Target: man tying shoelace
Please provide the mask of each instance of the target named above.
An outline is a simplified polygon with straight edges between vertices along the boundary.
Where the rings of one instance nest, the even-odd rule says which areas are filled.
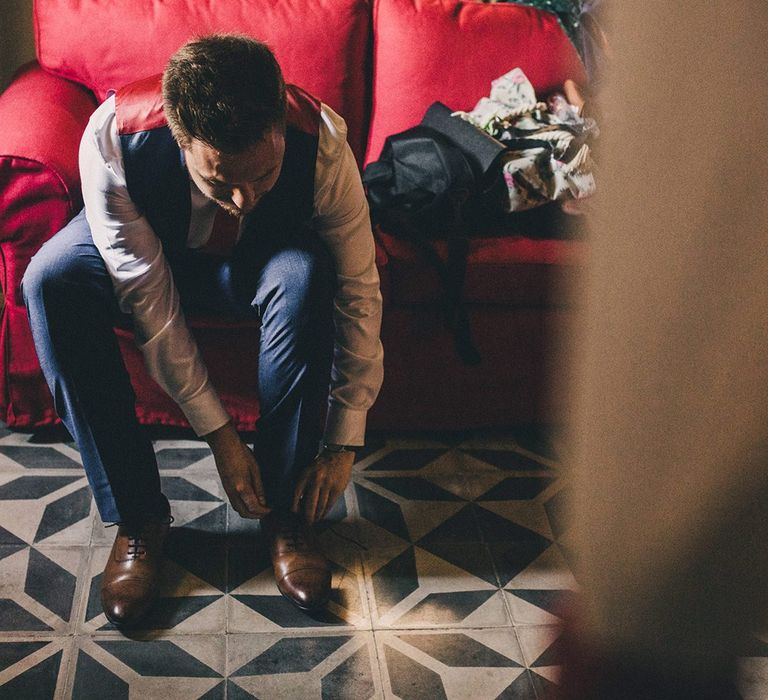
[[[78,445],[102,521],[119,525],[102,581],[102,603],[109,621],[124,626],[139,624],[156,598],[163,546],[172,520],[168,501],[162,492],[153,446],[136,421],[133,392],[115,337],[114,326],[130,324],[152,377],[177,402],[193,429],[209,443],[230,504],[241,517],[262,519],[280,592],[306,611],[323,607],[330,595],[331,571],[311,527],[329,514],[349,482],[356,447],[362,445],[367,415],[382,382],[381,298],[368,210],[356,162],[346,140],[346,123],[333,110],[296,86],[286,85],[273,54],[263,43],[237,35],[214,35],[188,42],[170,60],[163,74],[133,83],[111,95],[93,114],[81,140],[80,165],[85,208],[34,256],[22,283],[36,348],[59,415]],[[258,380],[261,415],[253,451],[244,443],[219,399],[184,316],[192,313],[258,319],[260,325]]]

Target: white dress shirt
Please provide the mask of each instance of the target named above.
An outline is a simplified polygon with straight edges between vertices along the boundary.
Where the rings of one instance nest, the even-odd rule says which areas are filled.
[[[115,114],[114,95],[101,104],[91,117],[81,141],[79,159],[86,215],[95,243],[112,278],[120,307],[133,316],[136,339],[151,375],[178,404],[197,434],[202,436],[224,425],[230,419],[212,385],[195,341],[185,321],[169,265],[163,254],[161,244],[148,222],[129,196]],[[346,140],[346,125],[343,119],[327,106],[322,104],[314,192],[314,227],[335,258],[337,286],[334,302],[335,344],[324,439],[337,444],[363,445],[367,412],[379,392],[383,376],[383,353],[379,336],[381,321],[381,297],[368,209],[357,166]],[[187,245],[191,248],[201,247],[209,238],[218,206],[203,195],[190,179],[192,209]]]

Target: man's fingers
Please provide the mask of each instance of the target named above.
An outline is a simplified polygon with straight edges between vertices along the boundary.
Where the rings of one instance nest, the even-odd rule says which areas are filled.
[[[254,491],[250,490],[246,491],[238,492],[245,507],[249,513],[260,513],[263,509]]]
[[[314,521],[319,521],[323,516],[327,508],[329,500],[330,491],[326,488],[327,489],[323,489],[319,497],[314,517]]]
[[[260,503],[255,493],[249,484],[243,483],[233,487],[228,494],[231,503],[236,512],[244,518],[261,517],[268,513],[270,509]]]
[[[295,489],[294,494],[291,510],[295,513],[299,513],[300,502],[303,496],[306,489],[307,480],[304,476],[298,483]]]
[[[319,492],[320,488],[316,481],[314,481],[304,495],[305,513],[306,520],[311,524],[313,523],[319,497]]]
[[[266,499],[260,474],[260,470],[255,460],[250,470],[251,474],[251,482],[255,496],[262,509],[267,505]]]
[[[321,514],[319,519],[325,518],[328,513],[336,502],[343,492],[337,489],[333,489],[330,493],[323,511]]]
[[[237,494],[234,491],[230,490],[226,491],[230,503],[233,509],[242,517],[248,517],[248,512],[246,507],[243,502]]]
[[[248,483],[244,484],[245,491],[241,493],[244,502],[250,514],[259,517],[267,514],[270,510],[267,505],[258,465],[255,460],[249,465],[248,475],[249,475]],[[252,457],[252,452],[248,455]]]

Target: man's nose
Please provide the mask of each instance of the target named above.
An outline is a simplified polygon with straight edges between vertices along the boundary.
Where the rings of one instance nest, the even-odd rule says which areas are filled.
[[[255,187],[241,186],[233,189],[231,199],[233,204],[244,213],[250,209],[255,205],[258,198]]]

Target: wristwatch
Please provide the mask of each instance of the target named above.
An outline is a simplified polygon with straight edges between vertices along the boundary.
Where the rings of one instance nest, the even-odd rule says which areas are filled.
[[[354,446],[350,446],[346,445],[323,442],[322,445],[322,450],[333,453],[351,452],[354,453],[358,448]]]

